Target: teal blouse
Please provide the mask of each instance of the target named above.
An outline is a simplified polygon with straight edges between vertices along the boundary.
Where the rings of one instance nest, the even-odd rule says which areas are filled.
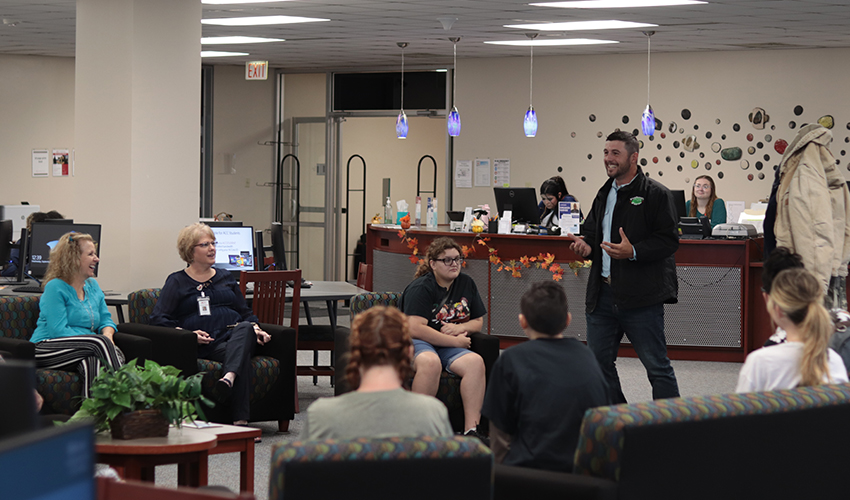
[[[723,224],[726,223],[727,215],[724,199],[717,198],[715,201],[712,208],[712,214],[710,220],[711,227],[713,228],[719,224]],[[686,208],[685,213],[689,215],[691,202],[689,199],[686,203]],[[706,216],[698,210],[696,212],[698,217]]]
[[[85,296],[83,300],[79,299],[75,289],[70,285],[59,278],[50,280],[45,286],[44,291],[39,302],[40,311],[35,331],[31,339],[33,343],[55,338],[82,335],[90,335],[100,333],[106,327],[115,327],[105,301],[105,297],[98,284],[94,279],[88,278],[83,286]]]

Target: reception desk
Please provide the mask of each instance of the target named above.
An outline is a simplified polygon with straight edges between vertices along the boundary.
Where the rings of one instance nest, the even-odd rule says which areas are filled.
[[[679,283],[678,304],[665,304],[665,331],[669,354],[672,359],[726,361],[743,361],[747,353],[761,346],[770,333],[770,326],[760,291],[761,281],[762,239],[744,240],[682,240],[675,256]],[[436,229],[410,228],[407,235],[418,240],[419,253],[423,254],[432,240],[442,236],[452,237],[461,245],[474,246],[476,252],[468,257],[463,271],[474,279],[487,309],[483,331],[499,337],[503,348],[526,340],[518,324],[519,298],[533,282],[552,279],[552,272],[543,269],[521,268],[522,277],[516,278],[490,264],[486,247],[476,244],[472,233],[449,232],[446,225]],[[585,300],[588,268],[579,269],[577,275],[567,267],[568,262],[583,260],[569,249],[569,240],[559,236],[547,236],[483,234],[503,261],[550,253],[565,270],[561,284],[566,292],[574,320],[565,334],[586,341]],[[373,264],[371,291],[402,291],[412,279],[416,269],[410,258],[412,251],[400,237],[398,226],[370,225],[367,231],[367,263]],[[625,337],[619,354],[633,357],[634,353]]]

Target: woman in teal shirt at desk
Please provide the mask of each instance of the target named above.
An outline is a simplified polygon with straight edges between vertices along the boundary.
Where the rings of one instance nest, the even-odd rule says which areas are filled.
[[[691,200],[686,203],[686,212],[689,217],[705,217],[709,218],[712,229],[719,224],[726,223],[727,214],[724,200],[717,197],[713,178],[707,175],[702,175],[696,178],[693,187]]]
[[[98,259],[95,243],[90,235],[81,233],[65,233],[50,253],[50,261],[43,285],[44,292],[39,302],[40,311],[35,332],[30,340],[35,344],[36,367],[50,369],[71,368],[79,372],[83,380],[82,396],[87,399],[90,386],[103,364],[107,363],[114,368],[120,367],[124,361],[122,352],[114,345],[112,338],[116,328],[107,307],[104,294],[93,278]]]

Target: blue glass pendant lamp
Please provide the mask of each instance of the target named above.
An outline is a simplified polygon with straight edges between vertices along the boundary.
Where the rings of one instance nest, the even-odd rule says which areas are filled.
[[[457,108],[455,104],[456,100],[456,86],[457,66],[456,49],[457,43],[460,39],[460,37],[450,37],[449,40],[453,42],[454,50],[454,54],[453,59],[454,63],[453,68],[453,83],[452,90],[453,96],[452,103],[453,105],[451,110],[447,117],[447,129],[448,133],[451,137],[455,137],[459,136],[461,129],[461,120]]]
[[[400,112],[397,118],[396,127],[397,139],[405,139],[407,136],[409,128],[408,124],[408,120],[403,108],[404,100],[404,50],[409,44],[406,42],[397,42],[397,44],[402,50],[401,84],[401,103]]]
[[[529,98],[530,104],[524,116],[523,125],[523,129],[526,137],[535,137],[538,129],[538,125],[536,113],[533,107],[533,56],[533,45],[530,45],[530,87]],[[533,41],[538,35],[538,33],[528,33],[525,35]]]
[[[642,131],[645,136],[653,136],[655,131],[655,118],[654,113],[650,104],[650,44],[651,36],[656,33],[653,31],[646,31],[642,32],[647,36],[648,45],[647,56],[647,104],[645,109],[642,114],[641,121],[641,125]]]

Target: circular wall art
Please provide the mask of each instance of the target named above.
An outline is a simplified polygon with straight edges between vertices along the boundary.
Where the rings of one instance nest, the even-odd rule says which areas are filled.
[[[712,166],[713,165],[709,162],[706,162],[705,167],[706,170],[709,171],[711,170]]]
[[[770,158],[769,154],[765,154],[764,156],[764,160],[769,162]]]
[[[726,134],[722,134],[721,137],[722,140],[726,140],[727,137]]]
[[[747,170],[749,167],[749,161],[745,159],[744,159],[740,161],[740,166],[742,170]]]
[[[752,181],[754,178],[753,174],[748,174],[747,179],[750,181]]]
[[[645,158],[641,158],[640,161],[641,166],[646,166],[647,164],[647,159]]]
[[[657,149],[660,150],[662,149],[662,145],[661,144],[657,144]]]
[[[592,159],[592,154],[588,153],[590,154],[587,154],[587,159],[590,160]]]
[[[684,129],[682,126],[679,130],[679,133],[682,134],[686,131]]]
[[[788,144],[784,139],[777,139],[777,140],[774,144],[774,149],[777,153],[782,154],[784,154],[787,148]]]
[[[581,179],[582,182],[585,182],[586,181],[586,177],[584,176],[582,176]]]
[[[684,181],[686,184],[690,184],[690,178],[687,178],[687,176],[684,180]]]
[[[652,135],[648,137],[650,141],[654,141],[655,136],[653,135]]]
[[[768,135],[765,135],[765,141],[767,142],[771,142],[772,140],[772,136],[770,134],[766,134]]]
[[[721,121],[718,117],[715,121],[716,124],[720,124],[721,122]]]
[[[759,173],[758,176],[759,179],[762,180],[765,178],[765,177],[764,173]]]
[[[604,137],[603,136],[603,133],[600,131],[597,132],[597,137],[600,138]]]
[[[713,142],[711,145],[711,150],[716,153],[720,152],[720,151],[722,148],[720,143],[718,142]]]
[[[757,170],[762,170],[762,169],[764,165],[761,161],[757,161],[755,164],[756,171]]]
[[[717,175],[719,179],[723,179],[724,175],[724,173],[722,172],[718,172]]]
[[[692,134],[687,136],[683,139],[682,144],[684,149],[689,152],[693,152],[694,150],[700,148],[695,135]]]
[[[694,124],[693,128],[695,129],[693,130],[699,130],[699,126],[698,124]]]
[[[800,105],[798,105],[793,108],[794,115],[798,116],[802,115],[803,111],[804,111],[802,106]]]
[[[746,137],[747,141],[753,141],[754,139],[754,135],[752,133],[748,133]]]
[[[788,123],[789,128],[793,129],[796,128],[796,122],[794,121],[789,121],[789,125]]]
[[[639,133],[639,130],[637,129],[633,129],[632,134],[633,136],[638,137]]]
[[[667,161],[665,162],[669,162],[667,163],[671,162],[671,158],[670,156],[666,156],[665,160]],[[843,155],[843,152],[842,153]]]
[[[596,115],[594,114],[590,114],[589,117],[590,122],[595,122],[596,120]]]
[[[675,148],[679,148],[680,144],[679,141],[674,141],[673,143],[673,147]],[[847,142],[847,140],[844,141]]]
[[[834,119],[832,115],[824,115],[817,120],[818,124],[819,124],[825,128],[830,129],[834,128]]]
[[[685,153],[684,152],[680,152],[679,154],[680,158],[684,158],[685,157]]]
[[[682,165],[678,165],[677,167],[677,171],[681,172],[682,170],[683,172],[683,168]]]
[[[705,134],[705,135],[707,139],[711,139],[712,137],[712,133],[711,131],[707,131]]]
[[[764,144],[760,141],[756,143],[756,147],[759,149],[762,149],[764,146]]]
[[[671,133],[675,133],[678,126],[676,123],[677,122],[670,122],[668,125],[668,131]]]
[[[740,131],[740,125],[738,123],[734,123],[732,129],[736,132]]]
[[[575,138],[576,136],[576,132],[571,132],[571,134],[570,134],[572,138]]]
[[[689,109],[684,109],[681,111],[681,115],[683,119],[687,120],[691,118],[691,113]]]
[[[560,174],[563,170],[562,166],[558,166],[557,170]]]
[[[625,114],[622,118],[622,123],[624,124],[628,124],[629,122],[629,117],[626,115]]]
[[[662,131],[660,135],[662,139],[666,138],[666,133],[663,132]]]
[[[657,164],[658,162],[658,157],[653,157],[652,160],[653,163]]]
[[[699,164],[700,163],[696,160],[692,160],[691,165],[692,168],[694,169],[698,168]]]
[[[756,151],[755,147],[753,146],[749,146],[747,150],[749,154],[753,155]]]
[[[660,176],[658,177],[663,176],[663,172],[662,171],[658,171],[658,176]]]

